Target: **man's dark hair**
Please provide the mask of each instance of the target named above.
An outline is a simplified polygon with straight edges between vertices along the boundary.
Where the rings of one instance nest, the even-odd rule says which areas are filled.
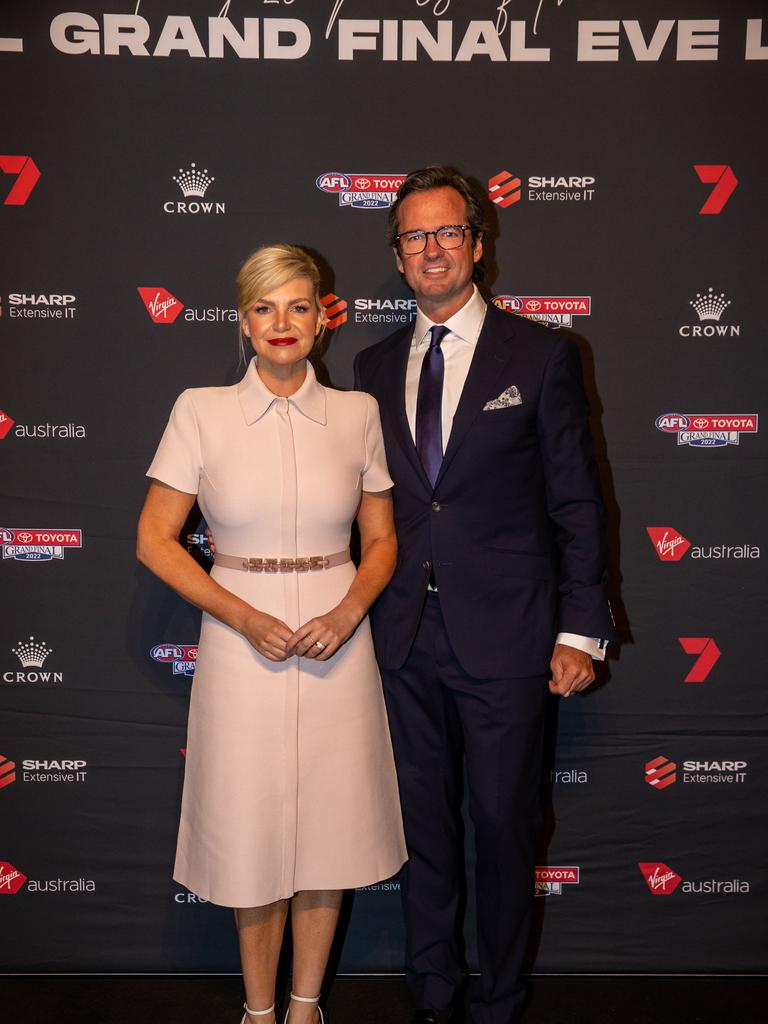
[[[409,195],[419,192],[424,192],[439,188],[449,187],[455,190],[465,202],[467,210],[467,222],[470,226],[473,243],[488,231],[481,204],[475,191],[466,178],[455,167],[443,165],[432,165],[409,173],[399,188],[396,199],[388,211],[388,243],[397,249],[398,221],[398,213],[400,205]],[[482,281],[485,275],[484,263],[482,258],[474,265],[473,280],[478,283]]]

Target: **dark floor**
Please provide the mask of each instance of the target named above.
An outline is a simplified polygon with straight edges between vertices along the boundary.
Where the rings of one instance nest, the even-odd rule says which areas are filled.
[[[0,976],[0,1021],[4,1024],[42,1024],[54,1020],[59,1024],[190,1024],[240,1024],[242,993],[240,977],[22,976]],[[539,976],[531,979],[531,996],[524,1024],[721,1024],[766,1024],[768,1020],[768,977],[567,977]],[[391,978],[338,978],[327,999],[328,1024],[409,1024],[410,1007],[403,979]]]

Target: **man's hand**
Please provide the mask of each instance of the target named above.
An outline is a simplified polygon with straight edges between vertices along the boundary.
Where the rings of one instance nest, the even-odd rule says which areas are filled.
[[[585,652],[564,644],[556,644],[550,664],[552,677],[549,681],[549,688],[551,692],[568,698],[572,693],[584,690],[594,681],[595,677],[592,658]]]

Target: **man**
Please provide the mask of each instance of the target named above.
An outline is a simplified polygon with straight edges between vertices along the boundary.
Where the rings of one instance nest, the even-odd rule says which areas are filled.
[[[408,175],[389,214],[396,265],[417,297],[416,322],[357,355],[356,386],[375,395],[379,403],[394,497],[399,553],[395,575],[373,610],[372,619],[395,753],[409,857],[401,882],[406,928],[406,971],[417,1010],[413,1024],[448,1022],[460,990],[460,960],[456,936],[459,907],[461,760],[464,755],[477,851],[476,881],[480,974],[471,994],[472,1024],[509,1024],[519,1019],[524,994],[518,976],[527,936],[534,881],[534,824],[539,786],[543,714],[547,689],[567,697],[593,681],[592,661],[614,635],[605,589],[603,509],[593,457],[577,350],[565,336],[486,304],[473,281],[482,276],[483,213],[466,180],[451,168],[431,167]]]

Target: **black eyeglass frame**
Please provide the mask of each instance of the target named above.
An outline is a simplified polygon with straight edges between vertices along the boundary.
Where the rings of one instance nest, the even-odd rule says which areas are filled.
[[[471,231],[473,230],[471,225],[448,224],[432,231],[427,231],[420,229],[414,229],[395,236],[395,241],[400,254],[408,256],[421,254],[426,249],[429,235],[433,235],[438,246],[445,251],[461,248],[465,240],[467,230]],[[405,235],[424,234],[424,244],[423,248],[415,252],[403,253],[400,240]],[[460,244],[452,247],[447,247],[443,246],[438,237],[439,232],[446,230],[448,228],[460,229],[462,233],[462,239]]]

